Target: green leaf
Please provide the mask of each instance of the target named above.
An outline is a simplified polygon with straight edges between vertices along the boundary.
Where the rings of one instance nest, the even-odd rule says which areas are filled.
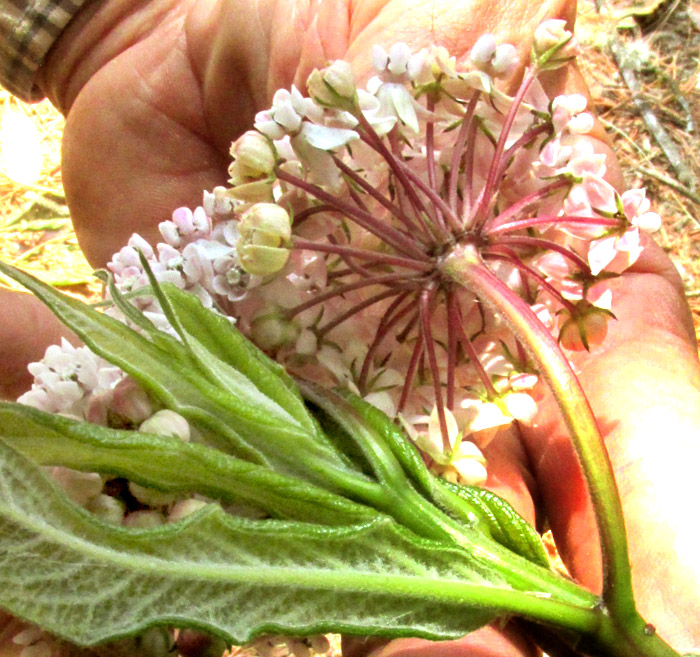
[[[436,478],[436,483],[444,492],[435,496],[436,501],[439,505],[456,513],[456,517],[461,520],[464,513],[476,513],[480,520],[485,523],[494,540],[532,562],[550,568],[549,558],[539,535],[532,526],[523,519],[507,501],[487,489],[471,486],[463,486]],[[468,506],[461,510],[459,501],[466,502]],[[457,500],[449,500],[454,496]]]
[[[0,402],[0,439],[40,465],[59,465],[88,472],[98,472],[126,478],[142,485],[183,495],[199,493],[223,502],[248,503],[276,517],[329,525],[351,524],[377,517],[378,513],[373,509],[356,503],[300,480],[287,477],[205,446],[181,441],[177,438],[107,428],[40,411],[29,406]]]
[[[420,455],[401,429],[394,424],[386,414],[350,392],[342,391],[337,393],[354,409],[374,431],[376,439],[385,442],[418,489],[442,509],[460,521],[463,525],[486,533],[499,543],[531,561],[549,568],[549,558],[537,532],[515,510],[508,502],[486,489],[452,484],[435,476],[429,471]]]
[[[238,379],[240,397],[233,396],[190,367],[186,367],[185,346],[163,332],[158,333],[157,344],[136,332],[121,322],[55,290],[24,272],[0,262],[0,271],[16,280],[33,292],[70,328],[78,335],[91,350],[122,369],[136,380],[162,405],[179,413],[198,426],[203,426],[216,447],[246,460],[273,468],[282,473],[300,476],[318,483],[325,481],[325,472],[334,469],[348,480],[357,475],[331,447],[321,443],[295,420],[283,421],[282,417],[292,418],[280,406],[275,418],[270,416],[270,407],[277,404],[257,389],[254,383],[241,375]]]
[[[184,343],[189,347],[203,374],[224,387],[231,394],[240,399],[240,387],[247,385],[259,393],[253,403],[261,396],[266,400],[271,400],[272,410],[279,409],[284,413],[280,420],[296,422],[312,439],[323,447],[323,453],[332,449],[332,446],[305,405],[297,387],[281,366],[269,358],[248,339],[244,336],[224,317],[204,307],[197,297],[181,290],[171,284],[159,285],[171,311],[176,318]],[[336,452],[337,459],[347,462],[340,453]]]
[[[251,521],[229,516],[214,504],[180,522],[148,530],[127,529],[102,522],[68,500],[35,464],[0,442],[0,599],[7,610],[81,645],[101,642],[142,631],[156,623],[205,629],[237,644],[263,633],[311,634],[328,631],[391,636],[421,636],[436,639],[456,638],[488,622],[506,607],[555,604],[530,594],[511,591],[494,577],[489,581],[474,572],[463,552],[417,538],[385,517],[350,527],[332,528],[280,521]]]

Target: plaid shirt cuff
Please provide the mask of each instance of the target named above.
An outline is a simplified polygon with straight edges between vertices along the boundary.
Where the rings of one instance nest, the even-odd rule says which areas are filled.
[[[45,95],[34,83],[36,72],[42,64],[49,50],[73,17],[87,0],[1,0],[3,6],[0,10],[0,84],[22,100],[31,101],[41,100]]]

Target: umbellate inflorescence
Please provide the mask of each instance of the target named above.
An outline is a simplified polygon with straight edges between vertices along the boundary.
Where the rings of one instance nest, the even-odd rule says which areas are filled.
[[[257,114],[254,129],[240,136],[231,147],[230,187],[213,189],[195,211],[181,207],[160,228],[164,241],[154,249],[136,234],[109,264],[119,289],[134,294],[134,300],[161,329],[170,328],[154,297],[137,292],[148,284],[137,252],[145,254],[157,278],[196,292],[205,305],[216,307],[295,375],[349,388],[402,422],[439,473],[471,483],[483,482],[487,472],[481,450],[494,426],[532,419],[536,405],[529,393],[538,375],[523,346],[473,292],[445,273],[445,262],[458,248],[483,262],[536,312],[564,349],[588,349],[604,338],[611,315],[610,294],[598,283],[625,270],[641,254],[640,229],[655,230],[660,222],[641,188],[619,193],[605,180],[606,164],[588,135],[595,124],[580,93],[548,98],[538,80],[539,73],[567,64],[576,54],[576,42],[560,20],[543,22],[535,34],[530,63],[512,96],[504,90],[520,67],[515,47],[484,34],[460,64],[440,46],[413,52],[404,44],[373,49],[374,76],[360,89],[347,62],[337,61],[309,76],[307,96],[294,87],[276,92],[270,108]],[[63,399],[39,381],[23,401],[106,421],[116,392],[86,387],[73,371]]]

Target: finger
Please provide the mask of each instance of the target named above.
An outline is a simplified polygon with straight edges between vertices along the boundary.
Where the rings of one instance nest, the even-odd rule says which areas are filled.
[[[3,309],[3,320],[0,324],[0,398],[14,400],[31,386],[32,378],[27,369],[27,365],[42,358],[47,347],[60,341],[64,336],[74,344],[78,343],[77,338],[57,320],[55,316],[37,299],[31,295],[0,288],[0,305]]]
[[[442,642],[435,642],[418,639],[399,639],[383,645],[377,645],[380,641],[371,640],[369,641],[352,639],[343,641],[343,657],[534,657],[540,654],[534,644],[511,628],[492,625],[476,631],[459,640]]]
[[[196,115],[196,107],[201,101],[191,80],[163,74],[162,68],[149,69],[155,54],[146,44],[145,52],[136,47],[115,64],[120,70],[112,74],[108,71],[100,72],[87,83],[73,105],[65,126],[62,159],[65,189],[75,228],[85,255],[94,266],[103,266],[119,246],[125,244],[133,232],[139,232],[148,239],[158,241],[157,223],[169,218],[173,210],[182,205],[195,206],[201,202],[203,190],[225,182],[228,157],[216,151],[208,142],[202,116]],[[177,69],[184,54],[174,50],[159,66]]]

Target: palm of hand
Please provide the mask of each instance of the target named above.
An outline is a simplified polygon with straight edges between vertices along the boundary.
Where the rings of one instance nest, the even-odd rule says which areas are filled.
[[[157,235],[156,227],[176,206],[198,204],[203,190],[225,182],[229,143],[251,125],[254,113],[265,106],[276,88],[302,84],[310,71],[334,58],[349,58],[360,75],[367,75],[371,45],[405,40],[417,47],[438,40],[459,56],[485,31],[516,35],[545,15],[568,15],[575,7],[566,0],[538,3],[516,0],[509,3],[467,3],[457,8],[450,2],[363,1],[238,3],[195,0],[174,4],[168,18],[113,57],[92,60],[94,72],[73,101],[65,130],[64,171],[66,189],[83,248],[93,263],[101,265],[135,230],[151,240]],[[639,405],[654,386],[660,396],[668,385],[688,382],[698,397],[697,369],[685,310],[666,260],[653,256],[644,273],[627,275],[614,284],[620,288],[617,324],[600,352],[580,361],[584,382],[606,432],[625,496],[636,573],[643,573],[664,550],[683,549],[688,540],[674,532],[685,524],[673,522],[650,552],[643,549],[645,528],[668,512],[654,492],[638,485],[649,477],[642,469],[655,445],[648,410]],[[569,451],[553,402],[545,401],[535,428],[525,430],[522,440],[513,433],[490,448],[491,485],[534,521],[533,495],[545,507],[571,571],[589,586],[598,587],[599,570],[594,526],[573,454]],[[683,618],[699,617],[693,588],[700,580],[699,570],[674,578],[672,563],[655,577],[656,586],[639,583],[642,608],[670,639],[683,637]],[[698,447],[688,441],[693,431],[687,408],[677,408],[676,422],[684,422],[670,455]],[[678,474],[677,467],[692,467],[693,459],[686,455],[675,462],[673,474],[679,482],[693,482],[692,473]],[[679,603],[677,619],[659,595],[673,589]],[[665,305],[653,314],[638,312],[646,303],[657,304],[661,298]],[[644,381],[644,397],[628,383]],[[673,363],[674,371],[653,367],[653,363]],[[640,340],[652,358],[639,358]],[[677,389],[676,397],[688,399],[687,389]],[[684,636],[688,646],[700,637]]]

